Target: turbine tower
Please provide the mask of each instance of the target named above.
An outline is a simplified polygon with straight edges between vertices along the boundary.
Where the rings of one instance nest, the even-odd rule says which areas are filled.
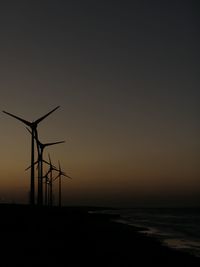
[[[53,166],[51,161],[50,154],[48,154],[49,160],[49,169],[45,176],[46,178],[46,182],[45,180],[46,184],[50,185],[49,186],[48,195],[48,204],[51,208],[53,205],[53,171],[57,171],[58,173],[58,170]],[[47,176],[50,174],[50,177]]]
[[[31,142],[31,171],[30,188],[30,204],[33,205],[35,204],[35,180],[34,163],[34,136],[37,136],[37,128],[38,124],[52,113],[60,107],[58,106],[43,116],[36,120],[32,122],[26,120],[8,112],[4,111],[3,112],[8,115],[20,121],[29,127],[30,127],[31,131],[31,137],[32,135]]]
[[[58,173],[59,171],[58,175],[54,178],[54,182],[56,179],[59,179],[59,206],[61,209],[62,196],[61,181],[62,176],[66,177],[70,179],[72,179],[71,177],[65,174],[66,173],[61,170],[60,161],[58,161],[59,166]]]

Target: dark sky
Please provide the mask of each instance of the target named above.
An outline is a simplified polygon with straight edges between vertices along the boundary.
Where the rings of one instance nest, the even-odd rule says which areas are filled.
[[[66,139],[66,144],[51,150],[52,156],[56,160],[60,159],[65,170],[74,177],[73,181],[63,181],[65,202],[70,204],[125,205],[149,205],[198,204],[200,193],[200,175],[199,158],[200,154],[199,89],[200,80],[199,75],[200,66],[199,59],[200,36],[199,31],[199,12],[198,1],[153,1],[149,0],[127,1],[65,1],[57,0],[53,1],[0,1],[0,102],[1,108],[31,120],[40,116],[55,106],[61,105],[61,109],[46,120],[39,128],[42,142]],[[0,155],[2,168],[0,175],[0,196],[3,200],[26,201],[30,175],[22,170],[29,164],[30,143],[29,136],[24,129],[23,125],[2,114],[1,119],[2,130],[0,134],[2,151]],[[55,183],[55,196],[57,186]]]

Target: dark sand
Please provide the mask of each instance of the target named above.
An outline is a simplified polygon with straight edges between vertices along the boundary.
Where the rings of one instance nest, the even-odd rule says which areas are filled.
[[[200,259],[190,255],[170,249],[161,245],[158,241],[137,232],[137,228],[117,223],[111,221],[112,216],[95,214],[88,214],[88,208],[63,208],[43,209],[31,208],[27,206],[7,205],[0,205],[0,266],[4,267],[11,266],[47,266],[51,267],[68,266],[129,266],[200,266]]]

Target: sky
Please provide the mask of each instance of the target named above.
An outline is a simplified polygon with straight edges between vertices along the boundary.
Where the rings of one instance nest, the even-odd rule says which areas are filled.
[[[43,115],[60,104],[60,108],[43,121],[38,128],[40,140],[44,143],[65,140],[65,144],[54,146],[45,151],[45,159],[50,152],[54,165],[60,160],[63,170],[74,179],[63,179],[63,204],[68,205],[129,206],[187,206],[200,204],[200,128],[199,51],[200,43],[198,1],[188,0],[158,1],[154,0],[118,1],[105,0],[89,1],[74,0],[64,1],[58,0],[10,1],[0,2],[0,108],[31,121]],[[30,165],[30,135],[22,123],[2,113],[0,117],[1,122],[0,141],[1,145],[0,160],[0,202],[26,203],[28,199],[30,173],[23,170]],[[54,200],[57,204],[57,183],[54,182]]]

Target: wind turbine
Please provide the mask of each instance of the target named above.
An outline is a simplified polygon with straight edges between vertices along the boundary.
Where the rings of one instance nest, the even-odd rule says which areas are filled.
[[[50,182],[49,176],[48,176],[50,172],[48,170],[45,175],[42,177],[45,178],[45,182],[44,180],[45,184],[45,204],[46,206],[49,205],[49,180]]]
[[[50,167],[50,163],[43,159],[42,162],[48,165],[49,166],[49,170],[47,171],[45,175],[43,175],[42,180],[42,182],[45,177],[45,197],[46,197],[45,201],[45,205],[49,204],[48,203],[48,194],[47,185],[49,184],[49,180],[50,180],[48,176],[49,174],[52,170],[52,169],[58,171],[54,165],[51,165],[51,167]],[[37,160],[34,164],[34,166],[37,165],[37,168],[36,168],[38,172],[38,177],[40,177],[39,168],[39,160]],[[26,171],[32,167],[30,166],[26,168],[25,171]]]
[[[46,181],[46,185],[48,182],[49,187],[48,194],[48,202],[49,206],[51,206],[52,208],[53,202],[53,171],[60,171],[58,170],[53,166],[51,161],[50,154],[48,154],[49,162],[49,169],[45,176],[47,180]],[[50,177],[47,176],[50,174]]]
[[[60,144],[65,142],[66,141],[61,141],[49,143],[41,143],[38,138],[38,135],[34,135],[35,140],[36,140],[38,152],[38,205],[43,205],[43,170],[43,153],[45,148],[49,146]],[[45,204],[47,204],[47,183],[45,183]],[[27,129],[31,134],[31,132],[27,127]]]
[[[30,204],[33,205],[35,204],[35,181],[34,162],[34,135],[38,136],[37,135],[37,128],[38,124],[52,113],[60,107],[58,106],[43,116],[36,120],[32,122],[26,120],[8,112],[4,111],[3,112],[8,115],[20,121],[29,127],[30,127],[31,131],[32,138],[31,139],[31,171],[30,188]]]
[[[58,173],[59,171],[58,175],[54,178],[54,182],[56,179],[59,179],[59,207],[61,207],[61,203],[62,199],[61,196],[62,198],[61,193],[62,195],[61,186],[61,180],[62,176],[66,177],[70,179],[73,179],[71,177],[65,174],[66,173],[61,170],[60,161],[58,161],[59,166]]]

